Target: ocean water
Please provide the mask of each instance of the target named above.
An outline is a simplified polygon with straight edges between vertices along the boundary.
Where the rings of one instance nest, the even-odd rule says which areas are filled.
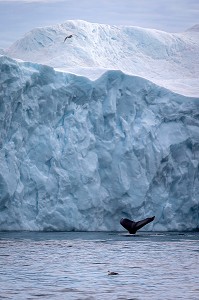
[[[161,300],[183,299],[190,300],[199,300],[199,232],[193,233],[154,233],[141,231],[135,235],[110,232],[106,233],[98,232],[87,233],[81,232],[0,232],[0,299],[82,299],[121,299],[142,300],[146,299]],[[108,275],[108,271],[114,271],[119,275]]]

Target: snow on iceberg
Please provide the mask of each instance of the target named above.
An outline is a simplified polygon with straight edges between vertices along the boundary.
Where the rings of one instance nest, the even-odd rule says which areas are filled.
[[[83,77],[56,71],[51,67],[29,62],[19,62],[5,56],[0,56],[0,166],[0,230],[103,230],[121,230],[119,222],[121,217],[140,219],[154,214],[157,218],[146,229],[161,230],[191,230],[199,227],[199,175],[198,171],[199,153],[199,98],[186,97],[168,90],[140,77],[127,75],[119,71],[108,71],[95,82]]]
[[[15,42],[9,49],[5,50],[5,55],[15,58],[38,63],[46,64],[55,68],[76,74],[85,76],[93,80],[97,79],[103,73],[108,70],[120,70],[129,75],[136,75],[147,79],[157,84],[187,96],[199,96],[199,87],[198,83],[199,73],[199,32],[196,26],[192,29],[182,33],[169,33],[153,29],[149,29],[132,26],[112,26],[104,24],[99,24],[91,23],[79,20],[72,20],[58,25],[34,29],[28,33],[21,39]],[[74,36],[64,43],[64,39],[69,33]]]

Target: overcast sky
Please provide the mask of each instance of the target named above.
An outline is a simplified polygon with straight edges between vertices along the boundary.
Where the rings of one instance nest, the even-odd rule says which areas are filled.
[[[199,23],[199,0],[25,0],[21,1],[15,0],[0,0],[0,48],[6,48],[13,42],[20,38],[27,32],[34,28],[61,23],[67,20],[78,19],[100,23],[119,25],[127,25],[138,26],[157,29],[169,32],[181,32]]]

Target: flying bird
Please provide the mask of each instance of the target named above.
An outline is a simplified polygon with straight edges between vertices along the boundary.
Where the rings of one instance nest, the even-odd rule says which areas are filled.
[[[64,40],[65,43],[66,39],[71,38],[73,37],[72,33],[71,35],[66,36]]]

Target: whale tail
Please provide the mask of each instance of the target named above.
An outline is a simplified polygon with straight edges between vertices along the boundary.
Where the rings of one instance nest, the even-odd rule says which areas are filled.
[[[128,230],[130,234],[134,234],[140,229],[146,225],[151,222],[155,219],[155,216],[152,217],[148,218],[147,218],[136,222],[128,219],[127,218],[123,218],[120,220],[120,224],[127,230]]]

